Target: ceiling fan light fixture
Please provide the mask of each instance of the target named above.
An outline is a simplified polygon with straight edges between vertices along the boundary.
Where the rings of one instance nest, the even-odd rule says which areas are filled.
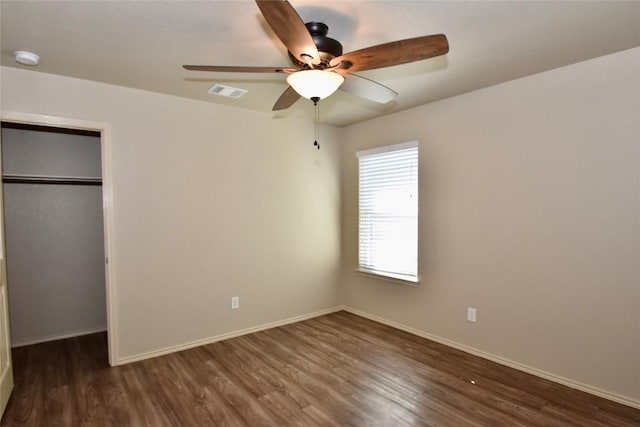
[[[308,99],[316,98],[323,99],[334,93],[344,81],[344,76],[331,71],[319,70],[305,70],[292,73],[287,77],[287,81],[292,88],[301,96]]]

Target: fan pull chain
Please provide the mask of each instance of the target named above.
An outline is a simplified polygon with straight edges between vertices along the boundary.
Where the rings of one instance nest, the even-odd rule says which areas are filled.
[[[316,146],[318,150],[320,149],[320,145],[318,141],[319,139],[319,108],[318,101],[321,99],[317,97],[314,97],[310,99],[314,102],[315,116],[314,124],[315,128],[315,135],[314,146]]]

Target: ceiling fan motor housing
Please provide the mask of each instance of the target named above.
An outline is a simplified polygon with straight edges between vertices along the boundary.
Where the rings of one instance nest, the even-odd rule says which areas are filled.
[[[334,39],[327,37],[328,31],[328,27],[326,24],[318,22],[307,22],[305,25],[311,36],[318,50],[322,64],[316,68],[323,69],[327,67],[331,59],[343,55],[343,48],[340,42]],[[294,60],[294,62],[300,65],[305,65],[298,60],[289,53],[290,57]]]

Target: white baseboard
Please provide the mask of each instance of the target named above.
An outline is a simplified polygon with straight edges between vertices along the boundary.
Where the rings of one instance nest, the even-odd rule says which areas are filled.
[[[582,391],[628,406],[640,409],[640,401],[603,390],[563,377],[535,368],[507,359],[475,349],[471,347],[434,335],[376,316],[350,307],[342,307],[343,310],[362,317],[378,322],[423,338],[425,338],[439,343],[465,352],[539,377]]]
[[[232,332],[211,337],[161,349],[132,356],[119,358],[112,366],[122,365],[148,359],[173,353],[209,344],[228,339],[261,331],[321,316],[342,310],[343,306],[338,306],[332,308],[311,313],[290,318]]]
[[[82,336],[96,333],[105,332],[107,329],[103,327],[101,328],[93,329],[76,331],[68,333],[62,335],[58,335],[41,338],[33,340],[22,341],[16,342],[12,342],[12,348],[27,346],[47,342]]]

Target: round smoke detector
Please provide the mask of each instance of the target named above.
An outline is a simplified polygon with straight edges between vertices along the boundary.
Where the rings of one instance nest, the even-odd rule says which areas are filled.
[[[26,65],[33,66],[37,65],[39,61],[39,56],[31,52],[25,51],[15,51],[15,59],[18,63]]]

